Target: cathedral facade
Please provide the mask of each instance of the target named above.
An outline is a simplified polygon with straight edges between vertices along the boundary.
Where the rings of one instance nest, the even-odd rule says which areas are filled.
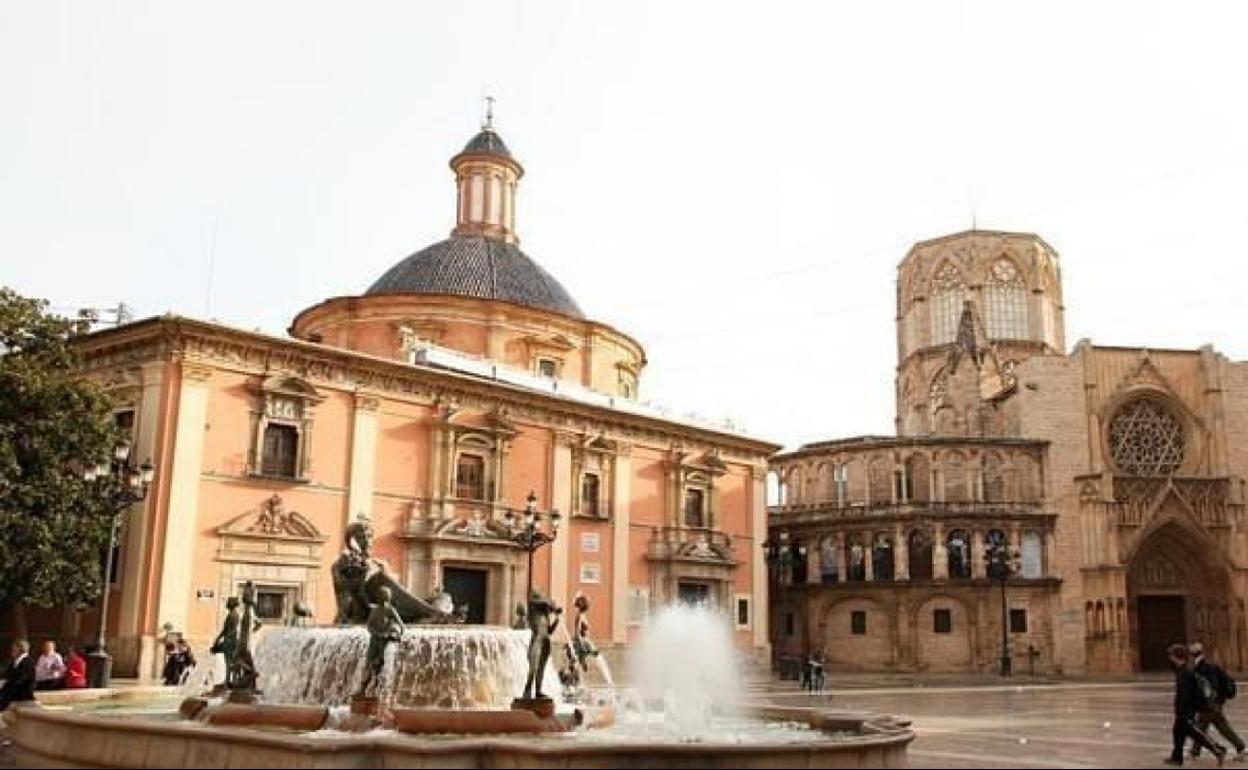
[[[1243,520],[1248,457],[1248,363],[1233,362],[1209,347],[1189,351],[1107,347],[1081,341],[1066,353],[1059,255],[1039,237],[1029,234],[971,231],[915,244],[898,267],[897,316],[896,436],[825,440],[779,454],[772,461],[777,493],[769,510],[768,560],[773,587],[771,630],[774,656],[785,662],[821,653],[834,669],[921,672],[1014,672],[1080,676],[1121,675],[1165,667],[1164,648],[1170,641],[1199,640],[1230,668],[1248,669],[1248,549]]]
[[[330,572],[349,524],[367,521],[374,533],[374,554],[401,585],[418,598],[448,592],[470,623],[510,625],[529,579],[527,554],[511,535],[532,504],[548,526],[555,511],[563,518],[556,539],[534,555],[532,584],[564,607],[579,593],[591,602],[591,634],[608,655],[627,647],[652,609],[677,601],[709,602],[721,609],[743,651],[766,658],[766,574],[759,547],[766,534],[764,487],[767,457],[780,447],[716,423],[677,418],[640,400],[646,352],[632,336],[588,317],[558,281],[518,248],[516,194],[524,170],[489,123],[451,161],[457,194],[456,223],[450,237],[402,259],[360,295],[334,297],[298,313],[284,338],[176,316],[158,317],[91,334],[78,341],[87,372],[114,395],[117,419],[131,434],[137,458],[150,458],[158,470],[148,498],[126,513],[111,586],[108,644],[120,675],[147,677],[159,673],[161,640],[178,632],[204,655],[225,614],[225,601],[249,580],[258,586],[260,618],[269,625],[289,623],[298,605],[309,605],[317,623],[332,624],[336,610]],[[89,610],[31,614],[33,634],[90,639],[100,619]]]

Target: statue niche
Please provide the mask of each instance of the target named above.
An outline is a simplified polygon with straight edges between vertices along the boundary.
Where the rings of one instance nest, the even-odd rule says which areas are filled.
[[[371,551],[373,536],[371,528],[366,522],[360,521],[349,525],[344,534],[344,550],[332,567],[332,576],[337,608],[335,622],[339,625],[358,625],[367,623],[372,606],[382,603],[383,589],[389,589],[389,602],[404,623],[421,623],[444,624],[462,622],[460,615],[437,605],[444,604],[441,596],[426,601],[415,597],[390,576],[381,562],[372,558]]]

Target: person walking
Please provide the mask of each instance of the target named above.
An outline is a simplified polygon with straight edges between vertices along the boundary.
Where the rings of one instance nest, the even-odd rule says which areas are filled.
[[[1195,720],[1198,713],[1207,707],[1208,702],[1200,687],[1197,677],[1190,664],[1188,649],[1184,644],[1173,644],[1167,650],[1167,655],[1176,672],[1174,704],[1174,719],[1172,727],[1172,753],[1164,761],[1166,765],[1182,766],[1184,757],[1183,750],[1185,742],[1190,737],[1195,744],[1213,752],[1220,766],[1226,755],[1226,749],[1212,741],[1198,726]]]
[[[1203,646],[1199,641],[1189,645],[1192,667],[1200,687],[1208,702],[1208,706],[1197,714],[1196,723],[1199,729],[1207,734],[1208,727],[1212,725],[1234,748],[1236,752],[1234,759],[1242,762],[1248,759],[1245,743],[1228,722],[1224,712],[1226,702],[1234,698],[1237,693],[1236,683],[1219,665],[1209,660],[1204,653]],[[1198,744],[1192,747],[1190,754],[1191,758],[1197,758],[1201,752]]]

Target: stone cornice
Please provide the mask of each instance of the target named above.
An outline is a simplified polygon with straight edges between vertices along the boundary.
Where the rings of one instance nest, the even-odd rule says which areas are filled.
[[[323,389],[354,392],[363,389],[378,396],[430,404],[440,399],[453,401],[458,407],[489,412],[503,406],[514,420],[563,431],[603,434],[633,442],[662,446],[677,443],[704,450],[716,448],[739,463],[756,464],[781,447],[773,443],[694,425],[585,404],[462,373],[414,365],[306,341],[280,338],[177,316],[162,316],[86,335],[75,340],[89,373],[146,363],[152,359],[189,361],[262,377],[277,372],[292,373]]]

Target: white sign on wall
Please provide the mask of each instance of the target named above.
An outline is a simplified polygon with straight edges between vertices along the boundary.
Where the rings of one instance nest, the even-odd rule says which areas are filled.
[[[582,563],[580,571],[580,582],[584,584],[596,584],[600,583],[601,577],[601,572],[600,565],[596,563]]]
[[[600,546],[600,537],[598,532],[587,532],[581,534],[581,550],[584,552],[590,552],[594,553],[599,552]]]

